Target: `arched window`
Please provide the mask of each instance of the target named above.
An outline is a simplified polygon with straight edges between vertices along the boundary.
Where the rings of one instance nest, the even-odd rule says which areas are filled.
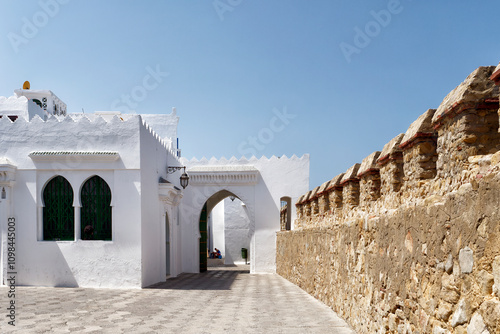
[[[111,201],[111,191],[107,183],[100,176],[93,176],[84,183],[81,190],[81,235],[83,240],[111,240],[112,234],[112,209],[110,205]]]
[[[74,223],[73,190],[69,182],[63,176],[56,176],[48,182],[43,191],[43,200],[44,204],[43,213],[43,240],[74,240]]]
[[[282,231],[287,230],[291,230],[291,198],[289,197],[282,197],[280,200],[280,224],[281,228],[280,228]]]

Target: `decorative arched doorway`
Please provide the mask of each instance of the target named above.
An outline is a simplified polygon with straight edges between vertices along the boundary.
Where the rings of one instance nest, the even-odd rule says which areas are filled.
[[[246,209],[246,205],[237,195],[230,191],[224,189],[217,192],[208,198],[201,209],[199,221],[199,252],[199,271],[203,272],[207,270],[207,260],[211,252],[215,252],[216,245],[222,253],[224,260],[224,264],[235,264],[235,261],[241,261],[241,248],[249,249],[251,236],[253,232],[253,228],[251,229],[250,217],[249,213]],[[241,206],[245,207],[245,228],[235,229],[236,222],[231,219],[231,207],[227,204],[231,204],[237,199],[236,203],[241,203]],[[217,210],[217,214],[214,212],[216,208],[221,208]],[[242,260],[247,263],[248,258]]]
[[[200,218],[205,218],[202,212],[206,204],[207,224],[211,223],[209,215],[212,210],[211,202],[219,202],[213,199],[220,197],[219,201],[232,193],[245,204],[245,211],[248,215],[248,229],[247,236],[250,241],[247,254],[250,264],[250,273],[270,273],[275,272],[276,264],[276,234],[280,229],[280,200],[284,195],[289,196],[292,202],[308,189],[308,169],[309,159],[307,155],[299,159],[295,156],[291,158],[283,157],[240,159],[232,158],[228,160],[224,159],[181,160],[187,167],[187,172],[190,178],[189,185],[183,192],[184,196],[180,209],[181,225],[184,232],[182,236],[183,246],[186,251],[183,255],[183,269],[188,272],[200,272],[200,255],[203,251],[202,259],[206,258],[207,247],[214,247],[209,243],[200,245],[200,238],[203,243],[208,235],[203,232],[204,228],[200,229]],[[294,219],[293,210],[291,216],[290,222]]]
[[[207,258],[209,258],[211,253],[218,249],[221,253],[224,265],[244,264],[248,262],[248,256],[243,257],[242,252],[243,247],[247,251],[250,247],[251,238],[249,213],[244,202],[235,194],[227,190],[221,190],[208,198],[203,207],[200,214],[199,227],[200,237],[199,241],[200,259],[199,271],[202,272],[207,270]]]

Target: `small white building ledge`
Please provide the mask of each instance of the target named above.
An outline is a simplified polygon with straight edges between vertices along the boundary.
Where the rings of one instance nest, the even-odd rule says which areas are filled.
[[[259,173],[258,169],[253,166],[235,166],[227,165],[225,166],[196,166],[192,167],[187,170],[190,180],[190,184],[195,185],[222,185],[226,186],[233,185],[256,185],[258,182],[258,177]]]
[[[30,153],[29,156],[33,161],[51,161],[66,160],[69,158],[75,158],[86,161],[91,162],[106,162],[115,161],[119,159],[119,153],[115,152],[100,152],[96,151],[92,152],[70,151],[57,151],[53,152],[47,151],[36,151]]]

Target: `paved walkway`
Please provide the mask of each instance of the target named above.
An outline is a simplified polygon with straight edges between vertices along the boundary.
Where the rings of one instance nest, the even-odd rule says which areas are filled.
[[[17,314],[15,331],[7,323],[7,288],[0,288],[0,333],[137,333],[239,333],[327,333],[350,334],[354,333],[334,312],[296,286],[275,274],[249,274],[248,266],[224,267],[211,267],[207,272],[200,274],[184,274],[148,288],[139,290],[16,287]]]

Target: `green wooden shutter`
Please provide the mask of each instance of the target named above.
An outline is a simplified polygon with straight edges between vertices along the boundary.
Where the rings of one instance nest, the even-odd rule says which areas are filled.
[[[43,193],[43,200],[44,204],[43,213],[43,240],[74,240],[74,215],[73,198],[74,194],[71,186],[67,180],[61,176],[55,176],[45,187]]]
[[[112,209],[110,205],[111,201],[111,190],[105,181],[98,176],[94,176],[86,181],[82,187],[81,194],[81,202],[82,206],[81,211],[81,231],[82,239],[89,240],[111,240],[112,236]],[[87,233],[85,229],[89,225],[93,230],[92,234]]]

